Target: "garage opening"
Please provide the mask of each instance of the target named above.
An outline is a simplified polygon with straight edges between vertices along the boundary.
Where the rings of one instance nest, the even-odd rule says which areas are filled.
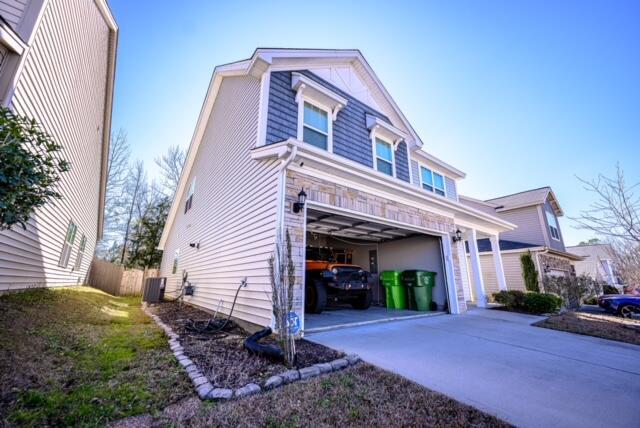
[[[408,318],[440,315],[448,311],[448,297],[440,236],[425,234],[393,225],[352,217],[347,214],[327,212],[309,207],[307,211],[306,232],[305,311],[304,329],[307,333],[332,329]],[[397,309],[393,303],[388,308],[386,292],[381,280],[383,272],[423,271],[434,273],[431,305],[418,308],[409,304],[410,297],[404,287],[405,309]]]

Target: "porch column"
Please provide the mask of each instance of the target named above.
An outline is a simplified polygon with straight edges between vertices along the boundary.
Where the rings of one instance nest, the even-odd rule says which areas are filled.
[[[487,307],[487,301],[483,279],[479,256],[479,253],[477,245],[477,234],[475,229],[470,229],[468,233],[469,240],[468,240],[473,279],[475,286],[475,294],[477,307]]]
[[[499,237],[496,235],[490,237],[490,240],[492,251],[498,285],[500,291],[506,291],[507,288],[503,265],[499,243]]]

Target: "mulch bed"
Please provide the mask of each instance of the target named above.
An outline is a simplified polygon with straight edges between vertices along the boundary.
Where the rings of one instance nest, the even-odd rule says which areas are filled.
[[[560,315],[552,316],[547,319],[534,324],[535,326],[574,333],[591,336],[633,344],[640,345],[640,320],[628,319],[607,314],[597,314],[581,312],[568,312]]]
[[[249,354],[243,346],[243,342],[250,334],[232,322],[222,332],[212,333],[199,333],[188,330],[187,326],[193,321],[205,322],[212,318],[211,314],[194,307],[174,301],[149,306],[150,310],[157,315],[180,336],[179,340],[184,350],[184,354],[189,357],[216,388],[238,388],[250,383],[260,383],[272,376],[281,373],[288,369],[284,364],[261,357]],[[301,339],[296,341],[298,364],[299,368],[310,366],[314,364],[328,362],[344,356],[344,354],[315,343]],[[272,338],[267,338],[261,342],[265,343],[273,342]],[[225,315],[218,315],[219,319]]]

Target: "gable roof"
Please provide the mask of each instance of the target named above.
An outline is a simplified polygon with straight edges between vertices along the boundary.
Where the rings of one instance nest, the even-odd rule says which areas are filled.
[[[158,248],[163,248],[178,210],[178,206],[187,185],[186,181],[189,176],[210,115],[222,81],[225,77],[249,75],[259,78],[268,70],[293,70],[341,63],[352,65],[358,74],[371,89],[373,98],[382,107],[394,126],[399,127],[409,135],[406,139],[407,145],[411,150],[419,149],[424,145],[419,137],[366,60],[360,51],[356,49],[323,49],[257,48],[249,59],[229,63],[215,67],[196,125],[189,148],[181,176]]]
[[[496,211],[498,212],[521,208],[534,205],[545,204],[548,199],[557,216],[562,216],[563,212],[559,204],[555,195],[549,186],[539,188],[520,192],[487,200],[485,202],[496,206]]]

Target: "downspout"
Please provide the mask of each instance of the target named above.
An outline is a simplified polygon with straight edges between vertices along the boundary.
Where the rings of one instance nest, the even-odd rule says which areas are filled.
[[[280,167],[280,195],[278,203],[279,203],[279,217],[278,215],[279,230],[282,237],[284,233],[284,217],[286,197],[286,176],[287,168],[295,158],[297,154],[298,148],[296,145],[293,145],[292,150],[286,158],[283,158]]]

